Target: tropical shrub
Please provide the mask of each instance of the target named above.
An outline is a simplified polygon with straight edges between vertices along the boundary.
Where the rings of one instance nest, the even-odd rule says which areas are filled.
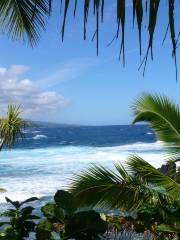
[[[36,223],[33,221],[39,219],[39,217],[33,214],[33,212],[34,208],[31,206],[27,206],[27,203],[32,202],[37,200],[37,198],[33,197],[26,200],[22,202],[17,201],[13,201],[6,197],[6,201],[14,208],[11,208],[1,214],[1,217],[5,217],[6,221],[0,222],[0,226],[4,226],[3,230],[4,231],[0,233],[0,239],[7,240],[23,240],[28,237],[29,237],[30,233],[30,232],[34,232],[35,230]]]
[[[67,191],[59,190],[55,194],[53,203],[48,203],[41,209],[44,215],[45,219],[40,222],[37,227],[36,236],[37,240],[48,240],[53,239],[53,233],[59,235],[61,240],[70,239],[88,240],[99,239],[98,234],[102,234],[106,231],[107,227],[107,222],[103,221],[98,213],[93,210],[82,210],[78,209],[78,206],[72,194],[68,193]]]

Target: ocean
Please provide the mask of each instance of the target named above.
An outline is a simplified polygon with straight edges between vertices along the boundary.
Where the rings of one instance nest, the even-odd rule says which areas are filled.
[[[68,126],[62,127],[52,126],[30,127],[25,132],[26,138],[23,142],[19,141],[14,149],[10,150],[3,150],[0,154],[0,186],[8,190],[4,193],[0,193],[0,201],[1,207],[4,206],[6,195],[13,200],[23,200],[30,197],[35,196],[46,201],[53,196],[57,189],[67,189],[70,182],[74,175],[86,169],[94,164],[99,164],[111,169],[113,169],[113,163],[118,162],[125,164],[128,156],[134,154],[138,154],[154,166],[159,168],[163,162],[163,152],[161,143],[157,141],[153,132],[145,125],[138,125],[134,126],[130,125],[106,126]]]

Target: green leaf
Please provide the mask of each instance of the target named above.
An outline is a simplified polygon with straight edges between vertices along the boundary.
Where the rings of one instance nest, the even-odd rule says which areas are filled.
[[[173,180],[163,174],[141,159],[135,156],[129,158],[127,172],[124,167],[118,164],[115,165],[116,171],[112,171],[105,168],[101,166],[95,166],[80,174],[75,176],[71,184],[70,190],[74,195],[79,206],[94,206],[102,208],[118,208],[122,210],[129,211],[134,211],[138,209],[146,203],[152,206],[157,206],[158,204],[162,204],[169,205],[173,200],[173,196],[178,196],[179,185]],[[174,194],[172,197],[167,194],[170,192]],[[166,189],[162,191],[162,185]]]
[[[139,178],[141,178],[146,182],[150,184],[152,184],[156,187],[159,187],[159,191],[158,190],[158,188],[153,188],[154,190],[158,192],[163,194],[162,187],[166,190],[166,192],[170,194],[170,196],[175,198],[176,199],[180,197],[180,183],[179,185],[176,181],[169,177],[165,175],[148,163],[141,158],[137,156],[130,156],[127,162],[128,169],[129,167],[130,172],[137,176]]]
[[[48,220],[42,220],[37,226],[37,228],[45,231],[49,232],[53,231],[53,227],[52,223]]]
[[[46,218],[50,220],[59,221],[61,222],[64,221],[65,216],[64,215],[62,211],[56,206],[56,204],[51,203],[47,203],[46,205],[41,208],[41,210]]]
[[[34,231],[34,229],[36,225],[33,221],[24,221],[23,226],[24,224],[24,227],[28,230],[26,231],[30,232]]]
[[[37,226],[36,231],[36,239],[39,240],[53,240],[52,236],[53,226],[50,221],[46,220],[42,220]]]
[[[145,122],[149,123],[150,129],[151,127],[154,131],[158,139],[164,142],[169,148],[173,150],[176,147],[180,148],[180,125],[179,121],[180,117],[180,110],[179,106],[164,96],[153,95],[149,94],[142,94],[142,96],[136,100],[133,106],[133,110],[135,118],[133,122],[133,124],[139,122]]]
[[[161,224],[157,226],[157,230],[163,232],[169,232],[169,233],[173,232],[177,232],[177,230],[173,227],[169,225],[163,224]]]
[[[2,225],[10,224],[10,222],[0,222],[0,227],[4,226]]]
[[[16,208],[19,208],[20,206],[20,202],[18,201],[13,201],[7,197],[5,197],[6,201],[12,205]]]
[[[76,213],[71,217],[68,220],[66,225],[65,226],[65,232],[66,236],[70,238],[81,239],[96,239],[96,238],[99,234],[103,234],[107,229],[107,223],[101,219],[99,214],[96,212],[92,210],[88,211],[83,211]]]
[[[28,217],[29,221],[31,218],[33,220],[40,219],[40,217],[35,215],[29,215]]]
[[[31,214],[34,209],[33,207],[29,206],[26,207],[22,209],[21,208],[21,213],[23,217],[26,217]]]
[[[0,23],[1,21],[0,27],[2,32],[6,33],[14,39],[19,39],[23,41],[28,40],[29,43],[33,46],[38,42],[40,35],[41,30],[45,30],[46,23],[45,22],[46,18],[50,15],[50,10],[51,0],[33,0],[29,1],[25,0],[1,0],[0,3]]]
[[[21,202],[21,206],[26,203],[32,202],[38,200],[38,198],[36,197],[31,197],[31,198],[24,200],[26,201]]]
[[[11,210],[8,210],[4,212],[1,214],[0,215],[0,216],[9,217],[15,217],[17,212],[17,211],[13,209],[9,209]]]
[[[75,200],[72,194],[71,194],[66,191],[62,190],[58,190],[55,195],[54,198],[55,201],[58,206],[65,211],[66,214],[71,214],[75,212],[77,208]]]

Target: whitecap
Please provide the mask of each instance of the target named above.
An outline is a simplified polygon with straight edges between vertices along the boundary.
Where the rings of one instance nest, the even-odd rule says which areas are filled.
[[[32,133],[36,133],[34,134],[39,133],[42,131],[32,131]]]
[[[123,151],[142,151],[140,152],[146,151],[153,150],[151,151],[162,150],[163,143],[161,141],[157,141],[155,142],[150,143],[140,142],[136,142],[136,143],[120,145],[115,147],[106,147],[106,149],[110,149],[113,148]]]
[[[45,135],[37,135],[31,138],[35,139],[33,140],[44,139],[42,138],[47,138],[47,136]]]

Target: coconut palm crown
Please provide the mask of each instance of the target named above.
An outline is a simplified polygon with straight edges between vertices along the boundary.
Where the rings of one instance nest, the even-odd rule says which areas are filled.
[[[12,148],[14,146],[16,142],[19,138],[23,139],[25,136],[23,131],[25,128],[27,124],[26,123],[20,116],[22,112],[20,109],[20,107],[15,105],[9,105],[8,108],[7,115],[3,118],[0,119],[0,136],[1,140],[0,147],[0,151],[4,147]]]

